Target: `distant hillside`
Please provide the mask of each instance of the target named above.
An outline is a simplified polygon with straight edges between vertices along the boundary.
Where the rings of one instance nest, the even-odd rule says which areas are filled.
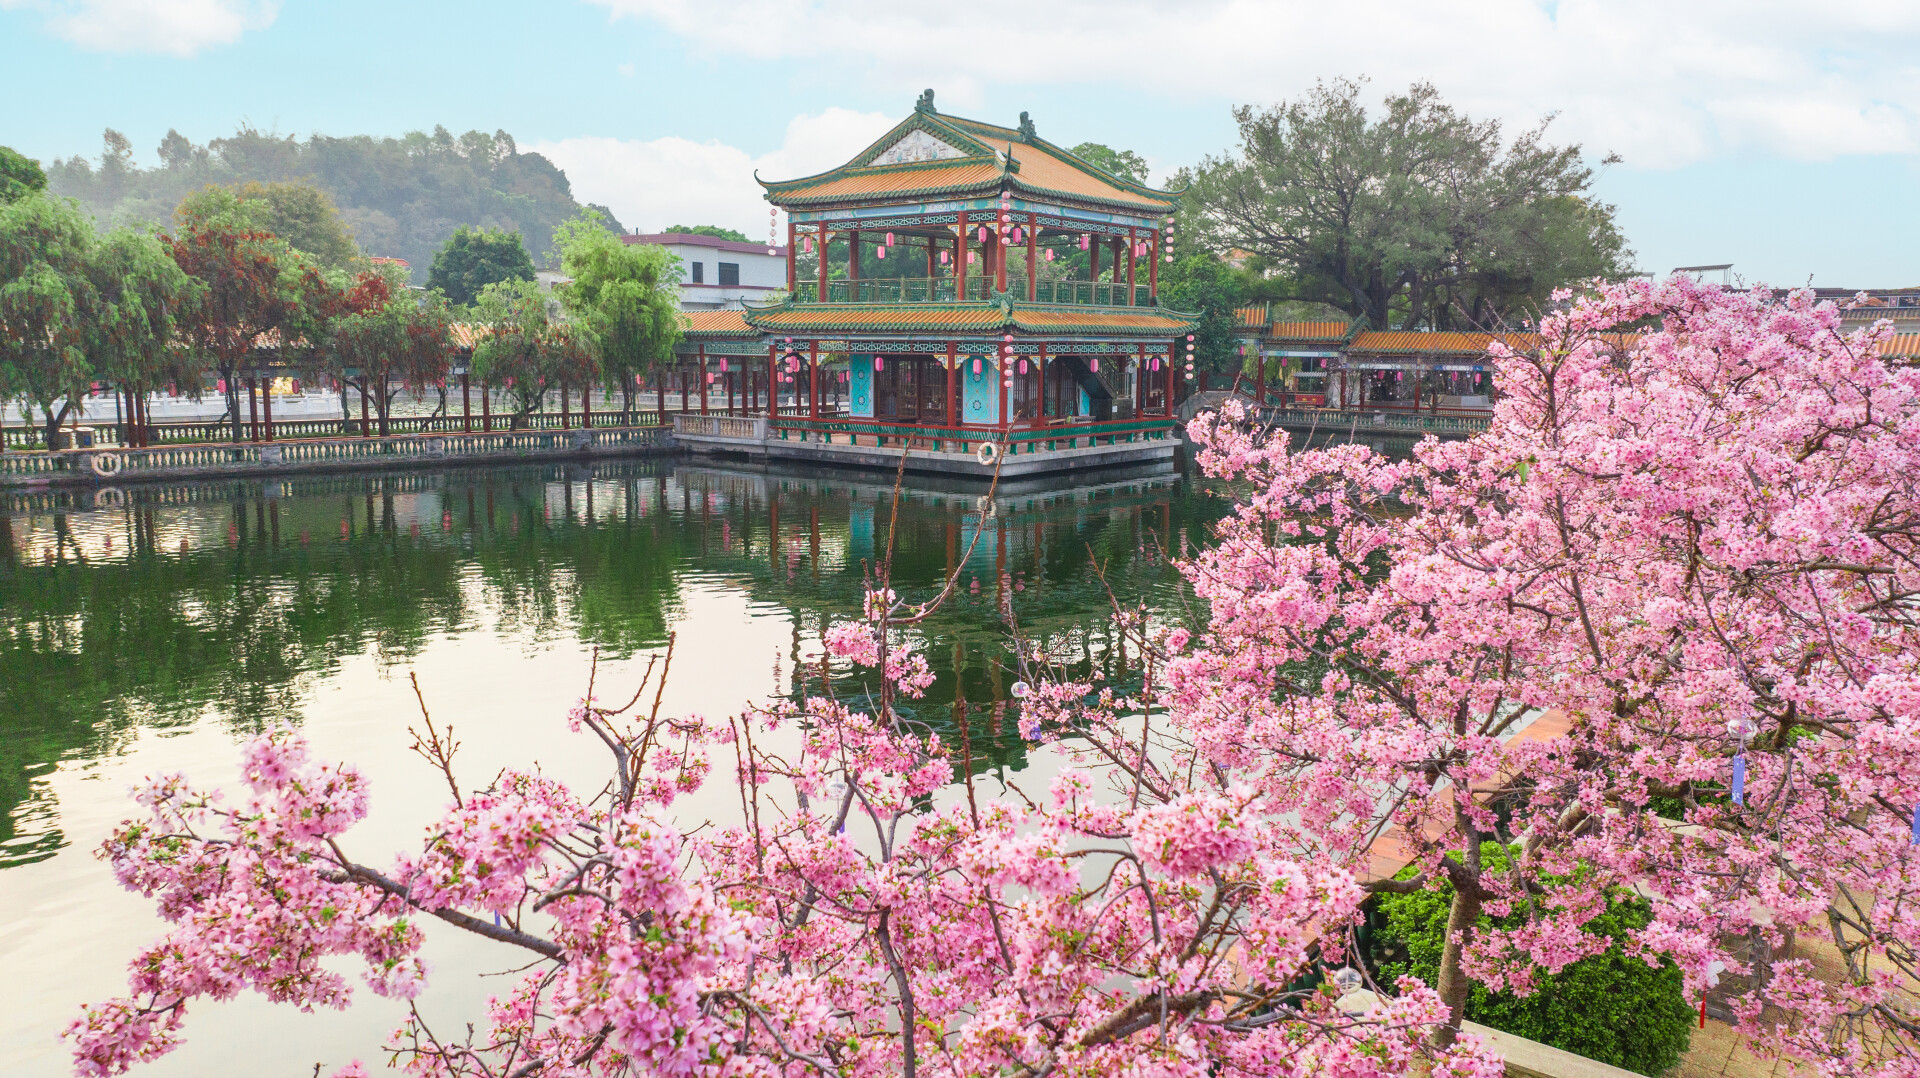
[[[168,223],[180,198],[209,184],[305,180],[329,192],[365,254],[406,258],[421,284],[435,251],[461,224],[519,230],[536,263],[544,264],[554,227],[580,210],[564,173],[540,154],[519,152],[512,137],[503,131],[455,136],[442,127],[397,138],[313,136],[305,141],[243,127],[232,136],[197,145],[173,130],[158,146],[159,167],[142,168],[133,163],[131,143],[116,131],[105,131],[103,153],[96,162],[78,156],[52,162],[46,170],[51,191],[79,200],[103,224],[141,221]],[[609,210],[595,206],[619,229]]]

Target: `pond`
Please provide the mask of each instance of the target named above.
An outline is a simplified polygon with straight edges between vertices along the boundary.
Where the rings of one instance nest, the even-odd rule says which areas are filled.
[[[913,707],[925,722],[947,727],[961,698],[972,716],[973,768],[1005,778],[1028,764],[1009,706],[1008,615],[1058,663],[1122,684],[1139,676],[1107,625],[1113,600],[1185,622],[1199,616],[1168,558],[1204,543],[1225,501],[1180,475],[1138,475],[1064,489],[1002,490],[986,514],[978,490],[904,490],[895,514],[891,482],[870,476],[755,472],[672,461],[585,466],[450,470],[134,488],[100,497],[52,492],[0,495],[0,979],[0,1053],[9,1075],[64,1075],[68,1057],[57,1035],[83,1002],[124,992],[126,960],[165,930],[148,901],[122,891],[92,853],[116,822],[133,814],[127,788],[145,776],[180,771],[206,786],[234,784],[239,740],[273,721],[300,724],[320,757],[353,761],[372,779],[374,813],[349,835],[355,855],[382,864],[440,810],[446,790],[407,749],[418,709],[410,674],[436,721],[453,723],[468,783],[530,760],[565,778],[597,782],[599,759],[562,721],[598,662],[599,696],[623,695],[674,640],[663,712],[724,717],[751,703],[822,690],[858,702],[870,675],[820,658],[826,626],[860,614],[865,576],[892,543],[895,589],[914,600],[958,567],[961,590],[919,634],[937,681]],[[305,1076],[356,1057],[379,1065],[379,1042],[403,1012],[361,989],[349,1012],[304,1015],[251,999],[195,1006],[183,1047],[143,1073]],[[498,970],[497,956],[430,933],[427,955],[438,974],[421,1007],[463,1021],[496,986],[468,975]]]

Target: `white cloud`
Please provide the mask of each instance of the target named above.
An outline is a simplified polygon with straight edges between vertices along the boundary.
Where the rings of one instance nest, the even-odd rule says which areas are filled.
[[[1381,94],[1419,79],[1433,81],[1446,99],[1475,114],[1527,125],[1557,111],[1556,136],[1623,153],[1637,167],[1671,167],[1729,154],[1758,153],[1813,160],[1844,154],[1920,151],[1920,6],[1905,0],[1868,0],[1810,7],[1799,0],[1437,0],[1415,5],[1396,0],[1098,0],[979,0],[965,5],[901,4],[894,0],[592,0],[620,16],[654,21],[712,54],[850,64],[887,89],[907,95],[928,84],[959,109],[978,102],[983,84],[1024,86],[1145,84],[1169,95],[1267,103],[1297,95],[1320,77],[1367,74]]]
[[[796,116],[788,125],[781,147],[757,157],[739,148],[714,141],[698,142],[674,136],[645,141],[590,137],[531,143],[527,148],[544,155],[565,171],[578,201],[607,205],[626,227],[652,231],[674,224],[712,224],[738,229],[756,240],[765,234],[768,208],[753,177],[756,169],[764,179],[789,179],[828,170],[846,161],[899,121],[883,115],[833,108],[816,115]]]
[[[49,31],[88,50],[111,52],[148,52],[190,57],[211,46],[231,44],[249,30],[261,29],[271,24],[278,15],[278,0],[0,0],[0,7],[42,12]]]

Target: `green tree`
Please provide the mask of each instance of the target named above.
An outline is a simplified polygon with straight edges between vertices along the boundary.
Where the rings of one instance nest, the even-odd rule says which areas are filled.
[[[1188,212],[1200,241],[1216,250],[1240,248],[1292,279],[1292,299],[1324,302],[1381,328],[1495,326],[1545,302],[1552,289],[1581,279],[1622,274],[1631,256],[1612,220],[1613,208],[1589,197],[1594,171],[1583,163],[1579,145],[1554,146],[1545,142],[1545,121],[1508,142],[1498,122],[1477,122],[1442,102],[1431,85],[1420,84],[1386,99],[1383,115],[1371,116],[1361,100],[1363,81],[1321,83],[1302,99],[1263,110],[1245,106],[1234,110],[1242,144],[1236,153],[1204,160],[1192,176]]]
[[[511,422],[513,429],[525,427],[527,417],[542,408],[550,388],[590,384],[599,368],[589,335],[552,318],[547,295],[534,282],[515,279],[486,285],[472,309],[475,321],[487,331],[473,348],[472,369],[484,386],[502,388],[517,404]]]
[[[632,422],[635,376],[671,362],[672,348],[680,334],[678,301],[679,259],[662,246],[625,243],[606,229],[602,217],[589,209],[557,229],[552,246],[561,254],[563,270],[572,281],[558,290],[563,305],[581,330],[591,337],[604,374],[620,384],[626,421]]]
[[[462,306],[473,304],[486,286],[500,282],[534,280],[534,266],[519,233],[462,226],[456,230],[434,257],[427,282],[428,287],[442,291],[451,302]]]
[[[47,178],[37,161],[30,159],[8,147],[0,146],[0,203],[14,202],[32,193],[43,190],[47,183]]]
[[[1077,157],[1118,177],[1139,184],[1146,184],[1149,172],[1146,161],[1135,152],[1124,150],[1115,150],[1103,144],[1087,142],[1074,146],[1070,152]]]
[[[337,376],[375,404],[381,436],[390,433],[391,405],[399,390],[408,387],[418,389],[442,384],[450,367],[452,315],[444,296],[434,291],[421,295],[405,287],[404,281],[374,273],[363,276],[356,289],[367,298],[355,305],[358,309],[330,320],[324,346]]]
[[[1464,1013],[1467,1019],[1641,1074],[1659,1075],[1675,1066],[1690,1043],[1692,1011],[1686,1003],[1682,973],[1672,961],[1658,958],[1651,966],[1633,947],[1633,937],[1652,921],[1645,902],[1627,894],[1610,899],[1606,910],[1581,930],[1613,941],[1604,952],[1569,964],[1556,973],[1535,972],[1535,992],[1523,997],[1473,984]],[[1404,894],[1381,894],[1376,900],[1385,922],[1375,930],[1371,946],[1383,985],[1407,974],[1436,984],[1452,898],[1452,888],[1443,883],[1436,888]],[[1504,871],[1509,860],[1506,848],[1492,841],[1482,845],[1483,865],[1490,871]],[[1519,928],[1527,918],[1516,901],[1516,912],[1500,918],[1480,916],[1479,927]]]
[[[81,322],[83,346],[98,378],[116,383],[138,399],[157,386],[171,382],[197,398],[204,380],[205,355],[184,345],[186,329],[205,293],[204,284],[186,275],[164,244],[149,232],[120,227],[101,237],[88,258],[86,270],[94,299],[92,313]],[[133,442],[144,440],[144,430]]]
[[[711,225],[690,226],[674,225],[662,231],[666,233],[689,234],[743,243],[751,242],[747,236],[735,230]]]
[[[1163,265],[1159,274],[1159,300],[1162,305],[1183,312],[1199,312],[1200,324],[1194,335],[1196,369],[1224,372],[1237,366],[1235,334],[1237,324],[1235,310],[1246,302],[1243,279],[1233,269],[1207,252],[1194,251],[1176,257],[1175,261]]]
[[[235,195],[253,208],[252,219],[257,226],[276,235],[323,267],[340,270],[357,269],[363,261],[351,231],[326,192],[308,182],[250,182],[234,187]]]
[[[49,449],[57,444],[59,427],[79,404],[95,371],[86,355],[84,327],[95,312],[96,298],[87,270],[96,240],[90,222],[70,201],[38,193],[0,205],[0,397],[39,407],[44,417],[44,440]]]

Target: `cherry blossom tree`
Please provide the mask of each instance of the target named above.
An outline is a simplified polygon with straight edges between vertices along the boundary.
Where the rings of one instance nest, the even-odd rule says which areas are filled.
[[[1149,753],[1138,731],[1155,706],[1060,681],[1022,647],[1030,732],[1080,722],[1085,740],[1046,793],[991,796],[975,786],[965,719],[956,747],[894,705],[930,684],[915,627],[953,591],[955,578],[913,605],[888,588],[890,552],[869,582],[865,618],[832,629],[822,643],[839,659],[872,668],[882,687],[871,714],[823,697],[760,708],[721,724],[659,713],[672,645],[628,701],[603,702],[590,690],[565,723],[607,749],[608,778],[599,795],[583,797],[536,771],[507,771],[476,791],[458,781],[454,738],[423,712],[414,747],[446,783],[449,804],[415,849],[378,868],[348,851],[371,792],[353,766],[316,760],[295,731],[276,728],[246,743],[243,794],[231,800],[163,775],[138,793],[147,815],[123,825],[102,850],[125,885],[155,899],[173,929],[133,961],[130,995],[87,1008],[69,1029],[80,1074],[115,1074],[177,1046],[189,1005],[250,990],[298,1007],[347,1006],[352,987],[329,957],[355,958],[375,994],[411,1001],[426,982],[422,925],[461,930],[498,946],[503,967],[526,967],[480,1021],[451,1037],[412,1011],[386,1044],[392,1061],[416,1075],[1082,1075],[1107,1074],[1389,1077],[1422,1059],[1442,1076],[1494,1078],[1501,1065],[1477,1042],[1434,1050],[1428,1035],[1446,1011],[1434,992],[1410,980],[1389,1000],[1347,992],[1352,973],[1318,984],[1314,964],[1338,962],[1363,893],[1349,872],[1280,855],[1287,833],[1260,815],[1256,788],[1166,779],[1139,764]],[[732,818],[692,819],[688,800],[717,774],[731,778],[740,809]]]
[[[1920,637],[1916,637],[1920,374],[1879,358],[1885,325],[1850,335],[1808,294],[1733,293],[1678,280],[1607,285],[1579,298],[1561,292],[1535,334],[1494,349],[1500,397],[1488,433],[1460,443],[1425,442],[1409,460],[1388,460],[1357,444],[1293,453],[1284,434],[1249,427],[1236,411],[1195,422],[1204,469],[1249,491],[1213,546],[1186,568],[1212,619],[1196,639],[1175,633],[1164,760],[1197,759],[1216,796],[1234,796],[1290,834],[1274,847],[1308,863],[1344,865],[1374,891],[1448,885],[1454,894],[1437,990],[1457,1021],[1472,980],[1525,994],[1532,977],[1606,948],[1607,938],[1581,930],[1611,896],[1638,892],[1654,914],[1635,942],[1649,962],[1670,955],[1699,994],[1725,973],[1743,978],[1729,1006],[1745,1030],[1832,1073],[1911,1073],[1920,1060],[1911,1000],[1920,930],[1912,902],[1920,882]],[[1830,938],[1846,964],[1841,983],[1823,983],[1787,936]],[[1480,914],[1525,914],[1518,929],[1477,930]],[[1498,869],[1480,855],[1489,840],[1514,850]]]

